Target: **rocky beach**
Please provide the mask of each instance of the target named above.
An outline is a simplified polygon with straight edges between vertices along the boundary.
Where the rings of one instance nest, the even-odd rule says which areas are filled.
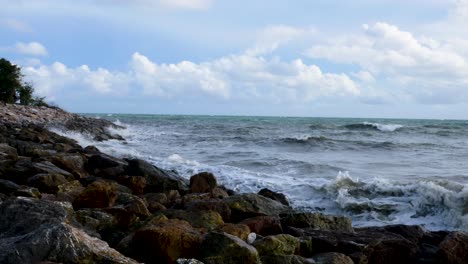
[[[50,132],[51,127],[90,135],[95,141],[126,140],[114,132],[123,127],[106,120],[89,118],[69,113],[57,108],[36,107],[2,104],[0,108],[0,263],[241,263],[332,263],[336,264],[393,263],[468,263],[468,234],[460,231],[429,231],[417,225],[394,225],[374,227],[354,227],[350,218],[294,209],[284,194],[263,188],[259,193],[238,193],[217,184],[217,176],[207,172],[197,173],[188,179],[181,176],[175,171],[161,169],[142,159],[114,157],[102,152],[94,146],[80,146],[75,140]]]

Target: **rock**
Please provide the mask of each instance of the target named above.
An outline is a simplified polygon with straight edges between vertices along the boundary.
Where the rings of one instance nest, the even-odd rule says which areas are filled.
[[[57,187],[59,189],[56,195],[58,201],[70,202],[71,204],[85,189],[81,184],[79,181],[75,180],[76,181],[71,181],[61,185]]]
[[[93,236],[100,237],[100,233],[106,230],[115,229],[117,225],[117,219],[110,214],[105,212],[101,209],[95,208],[84,208],[76,211],[75,214],[76,220],[79,222],[87,233]]]
[[[292,255],[268,255],[266,256],[262,256],[261,259],[262,263],[269,264],[312,264],[316,263],[313,260],[304,258],[300,256]]]
[[[178,264],[202,264],[204,263],[195,259],[179,259],[175,262]]]
[[[247,225],[250,229],[251,231],[259,234],[263,236],[273,235],[278,234],[282,234],[283,230],[281,225],[280,218],[277,216],[256,216],[258,217],[249,218],[242,221],[239,223],[242,224]]]
[[[2,193],[8,195],[12,193],[13,193],[20,188],[20,186],[11,181],[5,180],[0,179],[0,193]]]
[[[216,186],[217,188],[217,181],[215,177],[212,173],[206,172],[202,172],[192,176],[190,179],[190,189],[192,193],[202,193],[211,192]]]
[[[224,225],[220,226],[217,230],[217,231],[222,232],[224,232],[228,234],[236,236],[245,241],[247,241],[249,234],[251,233],[249,227],[245,225],[241,224],[225,223]]]
[[[87,166],[87,170],[92,174],[99,177],[107,178],[111,179],[115,179],[119,176],[124,174],[126,166],[127,166],[127,162],[110,156],[102,153],[100,153],[91,156],[88,160]]]
[[[16,148],[12,147],[9,145],[4,143],[0,143],[0,153],[5,153],[5,154],[17,156],[18,154]]]
[[[166,171],[158,168],[143,160],[137,159],[127,159],[128,165],[126,169],[125,173],[130,176],[143,176],[146,180],[147,185],[145,192],[164,192],[172,190],[182,191],[184,192],[188,189],[186,180],[175,173],[170,171]]]
[[[46,193],[52,193],[54,194],[58,192],[60,184],[61,185],[67,183],[67,181],[65,177],[61,174],[52,174],[40,173],[42,174],[37,174],[34,176],[28,179],[28,184],[39,189],[39,191]]]
[[[380,263],[384,264],[397,263],[406,263],[410,264],[415,262],[415,258],[418,251],[418,246],[408,240],[404,239],[387,239],[385,240],[375,240],[368,244],[363,252],[367,257],[369,263]]]
[[[448,263],[452,264],[459,263],[466,263],[468,259],[468,233],[464,232],[453,232],[447,236],[442,242],[439,246],[437,253],[438,259],[440,263]]]
[[[316,255],[312,258],[314,259],[316,264],[354,264],[354,263],[351,258],[343,254],[334,252],[330,252],[328,253],[324,253]]]
[[[221,199],[228,197],[230,197],[229,196],[228,192],[224,189],[219,187],[216,187],[212,189],[210,193],[212,198]]]
[[[177,219],[184,220],[190,223],[194,227],[199,228],[203,228],[210,231],[224,225],[222,218],[217,212],[213,211],[195,211],[173,210],[164,210],[164,215],[171,219]]]
[[[20,186],[20,188],[15,191],[13,195],[17,196],[35,198],[39,199],[43,196],[42,195],[38,189],[33,187],[25,186]]]
[[[155,202],[163,205],[167,205],[169,204],[169,200],[166,195],[167,194],[161,193],[147,193],[143,195],[148,204]]]
[[[119,179],[119,182],[124,185],[131,189],[134,194],[143,194],[146,186],[146,180],[144,177],[140,176],[127,176]]]
[[[255,194],[240,194],[238,195],[233,195],[222,200],[227,203],[231,209],[231,219],[235,221],[241,221],[247,218],[258,216],[267,215],[277,215],[287,213],[292,209],[278,202],[262,196]]]
[[[27,198],[12,198],[1,204],[0,205],[0,263],[35,263],[43,261],[48,261],[66,263],[136,263],[135,261],[124,256],[110,247],[104,242],[96,238],[91,237],[82,231],[67,224],[71,220],[73,209],[68,205],[63,203],[43,201]]]
[[[69,153],[65,154],[61,154],[57,155],[51,157],[50,160],[53,164],[62,169],[72,173],[75,178],[75,179],[79,179],[88,177],[89,175],[85,168],[85,159],[82,155],[78,154],[74,154]]]
[[[200,233],[189,225],[186,221],[171,219],[170,220],[160,221],[156,223],[147,225],[136,231],[132,238],[131,245],[131,256],[134,256],[138,260],[143,262],[152,263],[157,260],[161,263],[175,263],[178,258],[196,258],[202,241],[202,237]]]
[[[73,202],[74,208],[100,208],[109,207],[113,205],[117,197],[115,185],[104,181],[95,181],[86,187],[78,196]]]
[[[300,243],[299,239],[287,234],[281,234],[279,235],[269,236],[262,238],[264,239],[257,240],[252,244],[257,250],[260,256],[269,255],[292,255],[299,251],[300,247]]]
[[[237,263],[252,264],[261,264],[257,250],[239,238],[226,233],[212,232],[207,234],[203,240],[200,251],[202,261],[207,264]]]
[[[27,184],[27,180],[31,177],[37,174],[43,173],[50,174],[61,174],[67,179],[73,180],[74,179],[72,174],[59,168],[50,162],[46,161],[42,162],[32,162],[31,158],[23,157],[19,157],[16,163],[11,167],[7,169],[4,174],[5,176],[4,178],[12,181],[18,184]]]
[[[285,195],[284,194],[272,191],[266,188],[259,190],[258,194],[266,197],[279,202],[287,206],[289,206],[289,203]]]
[[[134,214],[139,217],[145,218],[151,215],[151,214],[147,208],[143,199],[137,197],[137,198],[130,202],[125,205],[124,207],[127,212]]]
[[[228,204],[221,200],[217,200],[211,199],[213,200],[199,201],[194,201],[187,204],[185,204],[185,208],[190,211],[210,210],[219,213],[225,222],[229,222],[231,218],[231,210]]]
[[[338,231],[353,232],[352,224],[350,218],[342,216],[338,216],[324,215],[320,213],[294,213],[281,216],[281,222],[283,229],[287,227],[308,228],[320,230],[327,230]]]
[[[252,244],[257,238],[257,237],[256,233],[251,232],[251,233],[248,234],[246,242],[249,244]]]
[[[360,231],[363,232],[366,230],[370,230],[373,232],[389,232],[395,234],[401,235],[403,237],[414,243],[418,244],[421,239],[426,235],[426,231],[420,226],[414,225],[387,225],[389,226],[376,227],[360,228]]]

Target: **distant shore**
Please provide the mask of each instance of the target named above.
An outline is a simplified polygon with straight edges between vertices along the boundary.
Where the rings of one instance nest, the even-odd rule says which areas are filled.
[[[112,132],[107,127],[122,128],[106,120],[87,118],[55,108],[0,105],[0,263],[32,263],[36,262],[61,263],[138,263],[200,263],[194,259],[208,263],[465,263],[468,258],[468,234],[464,232],[428,231],[419,226],[396,225],[379,227],[353,228],[350,217],[296,211],[290,207],[286,196],[265,188],[257,194],[240,194],[218,185],[216,176],[210,173],[199,173],[188,180],[171,171],[166,171],[140,159],[123,159],[107,155],[93,146],[80,146],[73,140],[53,133],[47,128],[56,127],[90,135],[95,140],[126,140]]]

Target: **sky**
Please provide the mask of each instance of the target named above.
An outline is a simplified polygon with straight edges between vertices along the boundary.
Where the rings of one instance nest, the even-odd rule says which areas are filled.
[[[245,115],[343,117],[468,119],[468,0],[272,0],[64,0],[0,0],[0,56],[20,66],[25,80],[32,83],[37,94],[71,112],[86,113],[195,114],[218,115]]]

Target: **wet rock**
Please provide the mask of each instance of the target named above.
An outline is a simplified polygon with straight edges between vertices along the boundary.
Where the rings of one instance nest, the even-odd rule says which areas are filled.
[[[129,213],[134,214],[139,217],[144,218],[145,218],[151,215],[151,214],[147,208],[145,203],[143,199],[136,197],[137,198],[124,205],[125,210]]]
[[[43,174],[38,174],[28,179],[28,184],[31,186],[38,188],[40,192],[47,193],[57,193],[60,185],[67,183],[67,181],[65,177],[61,174],[49,174],[41,173]]]
[[[380,263],[384,264],[397,263],[406,263],[410,264],[415,262],[415,258],[418,251],[418,246],[408,240],[404,239],[388,239],[384,240],[375,240],[368,244],[365,249],[364,253],[367,257],[369,263]]]
[[[281,235],[268,236],[256,241],[252,244],[257,250],[260,256],[267,255],[292,255],[299,251],[300,247],[300,243],[299,239],[287,234],[279,234]]]
[[[465,263],[468,259],[468,233],[464,232],[453,232],[446,237],[439,246],[439,250],[437,252],[438,260],[442,263],[448,263],[452,264],[459,263]]]
[[[131,189],[134,194],[143,194],[146,186],[146,180],[144,177],[140,176],[124,176],[119,178],[118,182],[126,186]]]
[[[50,160],[56,166],[73,174],[76,180],[77,179],[85,178],[89,176],[89,174],[85,169],[85,159],[82,155],[78,154],[60,154],[51,157]]]
[[[354,264],[354,263],[351,258],[343,254],[334,252],[330,252],[328,253],[324,253],[316,255],[313,258],[315,262],[315,263],[320,264]]]
[[[188,222],[176,219],[169,219],[150,224],[136,231],[132,238],[130,245],[132,251],[130,256],[134,256],[137,260],[149,263],[153,263],[156,259],[162,263],[175,263],[178,258],[196,258],[202,241],[202,236],[196,229],[192,228]]]
[[[102,181],[95,181],[86,187],[76,198],[73,202],[73,206],[76,208],[101,208],[108,207],[112,206],[115,202],[117,197],[116,188],[113,184],[108,182]]]
[[[279,202],[287,206],[289,206],[289,203],[285,195],[284,194],[272,191],[266,188],[259,190],[258,194],[266,197]]]
[[[96,237],[100,238],[100,233],[110,229],[115,229],[117,225],[117,219],[110,214],[105,212],[101,209],[95,208],[83,208],[75,212],[75,216],[76,220],[80,223],[85,231],[89,234]]]
[[[247,218],[258,216],[267,215],[277,215],[287,213],[291,211],[290,208],[278,202],[257,194],[241,194],[228,197],[222,200],[230,206],[232,214],[231,215],[231,219],[235,221],[241,221]]]
[[[178,264],[202,264],[204,263],[195,259],[179,259],[175,262]]]
[[[200,251],[202,261],[207,264],[237,263],[254,264],[259,264],[261,263],[256,249],[239,238],[226,233],[212,232],[206,235],[201,246]]]
[[[5,180],[0,179],[0,193],[2,193],[8,195],[12,193],[13,193],[20,188],[20,186],[11,181]]]
[[[17,156],[18,154],[16,148],[12,147],[9,145],[5,143],[0,143],[0,153],[4,153],[4,154]]]
[[[42,195],[38,189],[33,187],[25,186],[21,186],[20,188],[16,190],[13,194],[15,196],[27,197],[40,199],[42,196]]]
[[[194,201],[187,204],[185,204],[185,208],[190,211],[194,211],[209,210],[214,211],[220,214],[224,222],[229,222],[231,217],[231,210],[228,204],[221,200],[210,200],[202,201],[204,200],[200,201]]]
[[[278,234],[282,234],[283,230],[281,225],[280,218],[277,216],[256,216],[258,217],[249,218],[242,221],[239,223],[242,224],[247,225],[250,229],[251,231],[259,234],[263,236],[273,235]]]
[[[238,224],[226,223],[225,224],[219,227],[216,231],[220,232],[224,232],[228,234],[236,236],[245,241],[247,241],[248,237],[251,232],[248,226],[242,224]]]
[[[326,215],[319,213],[294,213],[281,216],[281,222],[283,229],[287,227],[308,228],[320,230],[329,230],[338,231],[353,232],[352,223],[350,218],[342,216],[338,216]]]
[[[192,176],[190,179],[190,189],[192,193],[202,193],[211,192],[216,186],[217,188],[217,181],[215,177],[212,173],[206,172],[202,172]]]
[[[221,199],[229,197],[229,196],[228,192],[224,189],[219,187],[216,187],[212,189],[210,193],[212,198]]]
[[[166,171],[158,168],[143,160],[137,159],[127,159],[128,165],[125,171],[127,175],[132,176],[143,176],[146,180],[147,185],[145,192],[164,192],[172,190],[183,191],[185,192],[188,188],[186,180],[175,173],[171,171]]]
[[[88,160],[87,167],[88,171],[95,176],[112,179],[116,179],[119,176],[124,174],[125,169],[127,165],[127,162],[110,156],[102,153],[100,153],[91,156]]]
[[[75,180],[76,181],[71,181],[64,184],[58,186],[58,190],[56,196],[58,201],[70,202],[71,204],[85,189],[81,184],[79,181]]]
[[[190,223],[193,227],[206,229],[206,230],[210,231],[224,225],[224,222],[218,212],[210,211],[195,211],[173,210],[164,210],[164,215],[171,219],[177,219],[184,220]]]
[[[315,262],[311,259],[307,259],[303,257],[294,255],[268,255],[266,256],[262,256],[261,259],[262,263],[275,264],[314,264]]]
[[[66,179],[73,179],[72,174],[59,168],[53,164],[47,161],[41,162],[32,162],[31,158],[25,157],[19,157],[16,163],[11,167],[6,169],[4,174],[4,178],[12,181],[18,184],[27,184],[27,180],[31,177],[37,174],[43,173],[50,174],[59,174],[63,175]]]
[[[70,206],[62,203],[43,201],[27,198],[12,198],[0,205],[0,263],[35,263],[43,261],[50,261],[62,263],[137,263],[131,259],[127,258],[111,248],[104,242],[96,238],[91,237],[82,231],[68,224],[73,212]]]

